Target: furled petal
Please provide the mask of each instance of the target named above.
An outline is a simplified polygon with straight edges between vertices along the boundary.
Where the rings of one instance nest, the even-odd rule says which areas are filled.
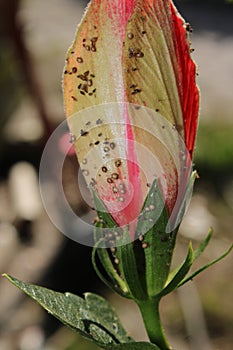
[[[122,48],[127,22],[131,15],[135,5],[135,1],[105,1],[94,0],[90,4],[77,32],[75,40],[68,53],[66,66],[64,74],[64,98],[67,117],[73,116],[69,120],[70,129],[76,137],[75,147],[84,174],[87,174],[87,166],[89,175],[86,181],[94,183],[102,199],[118,223],[122,225],[137,217],[143,200],[140,185],[139,171],[136,158],[135,150],[128,140],[133,138],[132,129],[128,122],[128,118],[125,106],[121,104],[125,99],[125,93],[122,70]],[[92,106],[104,104],[111,102],[120,103],[99,109],[99,114],[94,111],[91,116],[87,113],[77,116],[77,112]],[[128,192],[130,192],[129,199],[124,201],[117,188],[122,187],[121,192],[126,191],[128,186],[131,187],[131,182],[137,190],[132,192],[129,187]],[[117,159],[121,161],[121,166],[116,167]],[[94,170],[93,162],[98,166],[98,171]]]
[[[157,0],[138,0],[135,9],[127,25],[123,49],[124,80],[128,101],[135,104],[146,106],[162,115],[178,133],[175,134],[168,126],[169,132],[164,130],[159,139],[171,152],[172,157],[175,158],[175,164],[171,162],[163,169],[167,187],[166,200],[168,209],[170,213],[175,204],[177,195],[181,188],[185,189],[190,171],[184,174],[184,170],[190,170],[193,150],[197,125],[199,102],[199,95],[195,80],[196,76],[196,67],[190,56],[190,45],[187,30],[188,26],[178,13],[171,1]],[[146,120],[141,120],[141,126],[150,130],[151,138],[158,133],[158,129],[162,127],[158,117],[155,113]],[[140,131],[134,130],[135,142],[148,145],[151,141]],[[158,157],[158,147],[153,147],[153,154]],[[130,123],[135,124],[135,120],[133,116]],[[163,125],[164,129],[168,127]]]
[[[92,183],[119,225],[123,225],[137,218],[148,190],[148,186],[155,178],[159,179],[169,213],[171,213],[179,196],[184,193],[188,179],[191,163],[185,148],[192,154],[196,132],[198,109],[198,92],[195,81],[195,65],[190,57],[190,51],[185,22],[178,14],[172,2],[168,0],[132,0],[101,0],[93,0],[90,4],[77,32],[75,40],[68,53],[64,77],[64,96],[66,112],[70,128],[74,136],[74,143],[80,164],[88,184]]]
[[[199,106],[199,93],[196,84],[196,67],[190,56],[190,43],[188,37],[189,26],[178,13],[171,1],[161,0],[138,0],[135,10],[128,23],[123,50],[123,61],[125,66],[124,75],[128,101],[134,103],[146,106],[161,113],[165,118],[173,124],[184,139],[187,147],[191,155],[193,150],[196,132]]]

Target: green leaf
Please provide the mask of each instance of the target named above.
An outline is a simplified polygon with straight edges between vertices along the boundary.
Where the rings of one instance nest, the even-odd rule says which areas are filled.
[[[153,344],[145,342],[132,342],[134,343],[122,344],[118,345],[109,347],[108,349],[111,350],[161,350],[159,347]]]
[[[85,292],[84,299],[71,293],[58,293],[43,287],[38,286],[23,282],[9,275],[4,275],[8,280],[25,293],[38,302],[41,306],[67,326],[79,333],[85,338],[93,342],[102,347],[107,348],[111,345],[118,345],[116,344],[131,342],[132,340],[127,334],[110,304],[103,298],[97,295]]]
[[[187,256],[184,262],[171,281],[162,291],[159,295],[160,297],[164,296],[168,294],[177,288],[178,288],[180,281],[185,277],[189,270],[194,260],[194,254],[193,249],[191,244],[190,243]]]
[[[179,287],[183,285],[194,278],[196,276],[211,266],[215,264],[224,258],[230,253],[233,248],[233,243],[228,250],[223,254],[219,257],[215,259],[209,263],[203,266],[199,269],[194,272],[189,276],[181,281],[178,286]]]

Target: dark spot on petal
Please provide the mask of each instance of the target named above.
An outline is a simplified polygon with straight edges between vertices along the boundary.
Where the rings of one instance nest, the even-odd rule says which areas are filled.
[[[144,57],[144,53],[143,52],[139,50],[135,55],[136,58],[140,58]]]
[[[131,94],[134,95],[141,92],[142,90],[137,88],[135,89],[134,90]]]
[[[89,183],[93,186],[97,184],[96,180],[93,178],[91,178],[91,183]]]
[[[108,171],[107,168],[108,167],[103,166],[102,169],[103,172],[106,173]]]
[[[98,119],[96,122],[97,126],[98,125],[103,123],[101,119]]]
[[[72,145],[76,140],[76,136],[73,134],[71,134],[70,137],[70,141],[69,141]]]
[[[99,141],[97,141],[93,144],[97,145],[101,142]]]
[[[76,97],[75,96],[71,96],[71,97],[74,101],[78,101]]]
[[[80,84],[78,87],[78,89],[80,89],[87,93],[88,93],[88,85],[86,84]]]
[[[73,73],[76,73],[77,72],[77,68],[75,67],[73,67],[72,70]]]
[[[111,175],[112,179],[113,179],[117,180],[119,177],[120,176],[116,173],[114,173]]]
[[[83,169],[82,172],[84,176],[88,176],[89,175],[89,171],[85,169]]]
[[[117,161],[116,159],[115,165],[116,167],[120,167],[122,163],[120,159],[118,159]]]
[[[192,26],[188,23],[185,24],[186,31],[192,33],[193,31],[192,27],[190,27]]]
[[[110,144],[110,148],[113,149],[115,148],[115,143],[111,142]]]
[[[140,58],[144,57],[144,54],[140,49],[131,47],[128,49],[129,53],[129,58],[134,58],[132,57],[136,58]]]
[[[77,62],[79,63],[83,63],[83,58],[81,57],[77,57]]]
[[[134,38],[134,34],[132,33],[128,33],[128,35],[127,35],[129,39],[133,39]]]
[[[88,134],[88,132],[83,130],[82,128],[80,132],[81,136],[87,136]]]
[[[85,81],[89,80],[88,79],[87,76],[83,74],[84,75],[81,74],[76,77],[82,80]]]
[[[113,183],[113,180],[111,178],[107,178],[107,182],[109,183]]]

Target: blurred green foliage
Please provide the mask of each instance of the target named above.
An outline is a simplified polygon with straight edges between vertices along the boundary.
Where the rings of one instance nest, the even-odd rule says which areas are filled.
[[[211,124],[213,125],[207,124],[209,125],[200,125],[197,137],[197,145],[195,153],[195,161],[199,166],[203,166],[217,171],[221,170],[222,172],[227,171],[233,171],[233,126],[231,125]]]

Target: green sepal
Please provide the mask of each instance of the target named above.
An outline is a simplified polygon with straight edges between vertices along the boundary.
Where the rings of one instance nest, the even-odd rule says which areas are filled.
[[[150,190],[146,198],[140,215],[138,221],[136,232],[138,236],[145,232],[142,244],[144,247],[146,286],[148,296],[152,297],[158,294],[163,288],[166,282],[170,267],[172,255],[174,247],[177,229],[167,234],[166,229],[168,224],[169,218],[164,201],[164,199],[156,179],[151,186]],[[159,212],[159,216],[155,221],[155,214]]]
[[[122,296],[127,298],[131,298],[127,285],[120,275],[113,263],[113,260],[110,258],[108,246],[112,246],[106,240],[106,236],[113,229],[118,232],[120,237],[124,234],[112,217],[108,212],[104,204],[99,197],[94,189],[92,192],[97,213],[100,221],[96,223],[94,230],[94,239],[96,243],[93,249],[92,256],[92,260],[93,266],[98,276],[108,287]],[[107,279],[98,266],[97,257],[102,266],[102,268],[105,272],[108,277]]]
[[[201,243],[195,251],[194,249],[194,261],[201,255],[207,246],[211,238],[213,233],[213,229],[211,228],[208,233],[204,240]],[[168,285],[180,269],[182,267],[183,263],[182,263],[172,271],[170,272],[168,277],[167,282],[166,284]]]
[[[128,336],[113,308],[105,299],[95,294],[89,293],[84,293],[84,299],[71,293],[60,293],[38,286],[23,282],[11,276],[5,274],[4,276],[13,284],[36,301],[46,310],[58,319],[65,325],[77,332],[85,338],[93,342],[100,347],[107,349],[111,349],[111,346],[123,343],[128,343],[134,340]]]
[[[92,195],[94,200],[95,208],[97,212],[99,219],[103,224],[103,227],[110,228],[117,228],[118,226],[117,224],[111,215],[108,211],[104,204],[99,197],[97,193],[93,188],[92,190]]]
[[[202,254],[209,243],[213,235],[213,230],[211,227],[207,235],[203,241],[202,241],[198,247],[194,252],[194,260],[195,260]]]
[[[127,228],[123,231],[116,223],[112,217],[107,211],[107,210],[103,203],[94,190],[93,192],[94,201],[100,222],[100,224],[96,224],[94,236],[96,243],[93,254],[97,253],[103,267],[114,284],[108,282],[98,268],[95,259],[93,258],[95,268],[98,275],[104,283],[105,283],[112,289],[123,296],[130,298],[142,300],[147,296],[142,286],[137,267],[137,263],[134,251],[134,247],[127,230]],[[116,243],[116,257],[119,261],[118,266],[119,273],[114,266],[109,254],[108,250],[103,247],[107,246],[104,241],[104,230],[107,234],[109,230],[113,229],[119,233],[118,240]]]
[[[197,171],[195,170],[193,171],[192,171],[189,177],[186,188],[185,189],[181,204],[180,204],[178,212],[177,211],[175,222],[173,226],[177,228],[182,221],[182,220],[185,214],[186,209],[189,203],[193,189],[194,183],[195,181],[198,177]],[[178,187],[182,187],[183,184],[182,183],[183,180],[181,178],[181,183]],[[179,200],[178,203],[179,205]]]
[[[128,298],[132,297],[131,296],[127,287],[127,285],[123,279],[119,276],[118,272],[114,266],[109,254],[109,250],[106,248],[98,248],[99,244],[101,246],[103,245],[101,243],[103,239],[100,239],[100,241],[96,243],[96,244],[93,249],[92,254],[92,260],[93,266],[98,276],[108,287],[122,296]],[[97,255],[102,266],[108,277],[108,280],[104,275],[100,270],[98,266],[97,259]],[[95,232],[98,227],[98,233],[100,232],[102,225],[102,223],[98,222],[95,226],[94,230]],[[95,234],[96,238],[97,234]]]
[[[186,275],[190,269],[194,260],[194,252],[192,246],[192,245],[190,242],[188,253],[186,258],[182,265],[181,265],[179,269],[172,279],[166,286],[157,296],[158,297],[162,297],[168,294],[177,288],[178,288],[179,284],[183,279]]]
[[[131,242],[127,229],[125,229],[122,237],[117,248],[117,256],[120,262],[120,269],[126,282],[131,295],[133,299],[139,300],[143,300],[147,298],[146,292],[143,288],[139,274],[137,266],[137,258],[135,255],[133,242]]]
[[[189,276],[185,278],[185,277],[194,261],[203,253],[210,241],[212,237],[213,233],[213,229],[211,227],[209,231],[205,238],[194,252],[192,258],[191,256],[189,257],[190,254],[189,251],[185,261],[173,271],[170,273],[167,281],[167,285],[160,295],[163,296],[178,288],[194,278],[196,276],[206,269],[213,265],[224,258],[225,257],[230,253],[233,247],[233,245],[231,245],[229,249],[223,254],[219,257],[215,259],[189,275]],[[179,281],[179,279],[182,275],[182,273],[184,274],[183,278]],[[189,258],[191,260],[188,264],[188,262]],[[190,264],[189,268],[188,268],[189,263],[191,263]],[[186,268],[187,272],[185,273]]]
[[[225,253],[224,253],[219,257],[215,259],[209,263],[203,266],[199,269],[194,272],[190,275],[182,280],[179,284],[178,287],[182,286],[183,285],[192,279],[203,271],[215,264],[224,258],[230,253],[233,248],[233,243]]]

